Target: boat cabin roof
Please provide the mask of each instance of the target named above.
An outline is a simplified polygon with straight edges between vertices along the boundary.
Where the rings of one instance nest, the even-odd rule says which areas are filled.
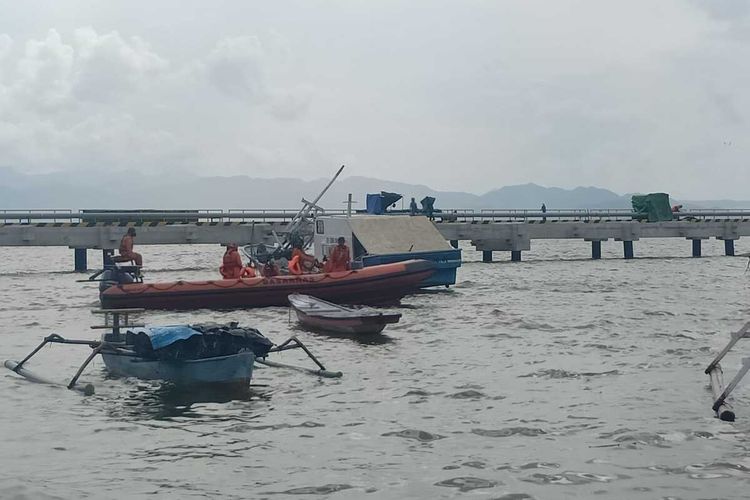
[[[352,232],[368,253],[380,255],[387,254],[430,251],[443,250],[451,250],[452,248],[430,220],[423,216],[357,216],[348,219]]]

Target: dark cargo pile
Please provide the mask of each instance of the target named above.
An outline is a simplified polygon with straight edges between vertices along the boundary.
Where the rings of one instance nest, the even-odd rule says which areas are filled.
[[[126,336],[126,342],[132,345],[137,355],[149,359],[181,361],[199,359],[236,354],[242,351],[251,351],[258,357],[265,357],[274,344],[254,328],[241,327],[235,322],[224,324],[208,323],[189,325],[193,329],[201,333],[185,339],[178,340],[160,349],[154,350],[149,337],[145,332],[137,332],[127,331]]]

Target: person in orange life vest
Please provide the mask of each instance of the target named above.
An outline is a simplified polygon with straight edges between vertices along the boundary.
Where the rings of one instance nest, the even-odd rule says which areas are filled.
[[[242,269],[241,273],[240,278],[253,278],[257,276],[256,270],[254,266],[250,263]]]
[[[133,260],[137,266],[142,266],[142,255],[133,251],[134,243],[134,239],[136,235],[136,230],[132,227],[128,228],[126,235],[121,240],[119,248],[119,253],[122,259]]]
[[[339,237],[337,241],[338,242],[337,246],[333,247],[330,251],[326,265],[326,272],[330,272],[345,271],[350,269],[350,254],[348,246],[345,243],[345,237]]]
[[[288,267],[290,274],[300,274],[312,272],[317,264],[315,257],[307,254],[302,249],[298,242],[294,247],[291,256]]]
[[[227,247],[222,260],[222,265],[220,268],[220,273],[224,279],[235,279],[241,277],[244,267],[241,257],[239,253],[237,244],[231,243]]]

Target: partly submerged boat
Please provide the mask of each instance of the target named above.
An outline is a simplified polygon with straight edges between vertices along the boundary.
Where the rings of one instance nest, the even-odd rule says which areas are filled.
[[[424,260],[409,260],[401,262],[368,267],[361,269],[328,273],[197,281],[181,281],[161,283],[126,282],[134,279],[121,280],[122,273],[111,270],[102,274],[100,297],[102,307],[107,309],[134,308],[156,309],[243,308],[287,305],[289,294],[302,293],[339,303],[377,305],[397,302],[404,296],[417,290],[420,283],[434,272],[435,264]]]
[[[365,307],[359,308],[350,308],[328,302],[312,296],[299,294],[292,294],[288,298],[290,304],[302,324],[308,327],[319,330],[339,333],[354,334],[376,334],[382,332],[387,324],[397,323],[401,317],[401,313],[385,313],[372,308]]]
[[[342,373],[328,371],[316,357],[294,336],[277,346],[255,329],[239,327],[237,323],[219,324],[178,325],[159,327],[127,325],[127,314],[138,310],[117,311],[103,310],[113,320],[106,322],[111,331],[102,335],[101,340],[81,340],[67,339],[55,334],[45,337],[40,345],[21,361],[5,360],[5,367],[34,382],[57,385],[58,383],[32,372],[25,367],[28,361],[48,343],[87,345],[93,350],[66,386],[91,395],[94,391],[92,384],[77,385],[78,379],[86,367],[98,353],[102,356],[107,371],[116,376],[133,377],[146,380],[160,380],[179,385],[230,385],[240,387],[249,386],[255,362],[269,366],[296,369],[323,377],[340,377]],[[265,359],[269,354],[297,348],[301,348],[319,368],[313,369],[278,363]],[[125,315],[125,323],[120,323],[120,315]]]
[[[101,354],[107,370],[113,375],[138,378],[148,380],[163,380],[178,384],[250,384],[255,357],[265,357],[274,344],[253,328],[242,328],[235,324],[219,325],[213,324],[136,327],[123,335],[103,334]]]

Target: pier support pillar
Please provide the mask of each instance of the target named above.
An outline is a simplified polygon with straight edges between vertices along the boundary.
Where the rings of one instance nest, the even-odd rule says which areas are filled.
[[[492,251],[482,251],[482,261],[486,263],[490,263],[493,261],[492,256]]]
[[[634,259],[633,241],[625,240],[623,241],[624,257],[626,259]]]
[[[76,272],[85,272],[87,269],[87,248],[74,248],[74,267]]]
[[[599,240],[593,240],[592,242],[591,240],[592,250],[592,259],[597,260],[601,259],[601,241]]]
[[[728,256],[735,256],[734,240],[728,239],[724,241],[725,251],[725,255]]]
[[[103,249],[102,252],[102,268],[106,268],[111,265],[112,265],[112,261],[111,259],[114,255],[114,250],[112,249]]]
[[[516,262],[520,262],[521,260],[521,251],[519,250],[513,250],[515,251],[511,251],[511,261]]]
[[[459,247],[459,241],[457,240],[450,240],[450,244],[454,249],[458,249]]]
[[[692,256],[695,257],[701,257],[701,239],[692,239]]]

